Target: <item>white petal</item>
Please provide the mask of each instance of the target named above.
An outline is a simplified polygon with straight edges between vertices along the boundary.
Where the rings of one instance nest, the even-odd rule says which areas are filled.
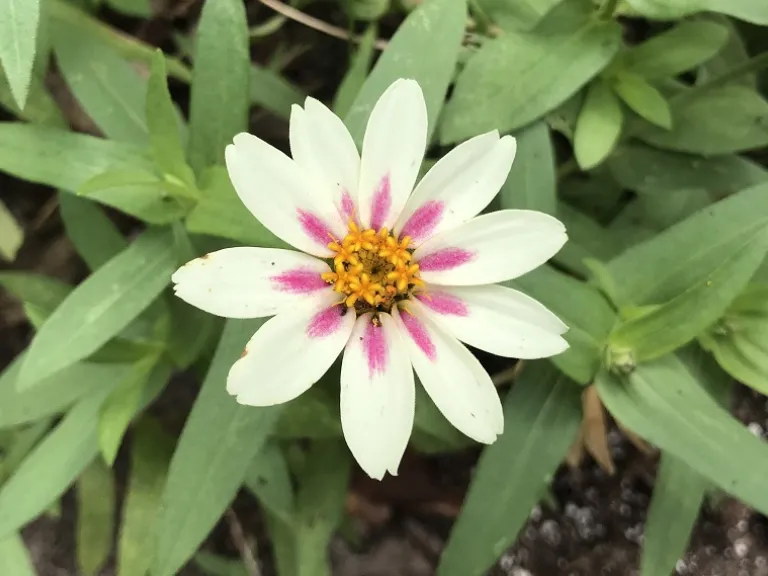
[[[417,299],[410,304],[422,310],[455,337],[472,346],[500,356],[525,359],[543,358],[559,354],[568,348],[568,344],[561,335],[567,331],[567,326],[543,305],[522,293],[510,288],[496,285],[467,287],[439,287],[417,295]]]
[[[297,105],[292,106],[290,125],[290,139],[291,153],[294,161],[310,175],[316,189],[315,193],[324,194],[340,213],[344,221],[348,220],[354,211],[354,200],[357,196],[360,165],[360,156],[353,140],[341,119],[320,102],[312,98],[307,98],[303,109]]]
[[[412,364],[420,381],[435,404],[452,425],[469,437],[483,443],[492,443],[503,430],[503,414],[500,400],[490,377],[475,357],[460,342],[437,326],[431,319],[421,314],[418,309],[409,307],[408,312],[393,308],[393,316],[408,349]]]
[[[289,250],[245,247],[236,247],[213,252],[189,262],[177,270],[172,277],[175,294],[184,301],[208,313],[229,318],[256,318],[275,315],[309,299],[324,298],[333,288],[323,281],[320,275],[330,271],[328,264],[309,255]]]
[[[230,369],[227,382],[227,392],[236,396],[238,403],[255,406],[265,406],[283,403],[297,397],[323,376],[344,348],[354,325],[355,315],[342,306],[331,304],[338,299],[338,295],[332,293],[320,303],[312,303],[278,315],[265,322],[248,343],[242,356]]]
[[[437,234],[452,229],[474,217],[489,204],[506,180],[515,157],[516,140],[508,135],[500,139],[496,130],[471,139],[455,148],[434,165],[419,183],[407,203],[394,228],[398,235],[411,237],[413,244],[417,246]]]
[[[399,79],[387,89],[374,106],[367,124],[363,144],[358,202],[361,224],[378,229],[383,226],[390,228],[394,225],[413,188],[423,157],[427,142],[427,114],[425,101],[420,86],[413,80]]]
[[[341,373],[341,422],[345,438],[352,453],[364,471],[373,478],[381,479],[386,471],[395,475],[411,434],[414,416],[415,398],[415,389],[413,372],[406,348],[391,316],[387,314],[379,315],[380,325],[376,326],[371,322],[373,314],[366,314],[359,317],[344,352]]]
[[[341,238],[346,232],[346,226],[327,195],[314,193],[312,182],[296,163],[280,151],[263,141],[249,134],[242,133],[234,136],[234,144],[226,147],[225,154],[226,164],[231,181],[242,202],[261,223],[277,236],[302,251],[321,257],[328,257],[333,254],[327,245],[334,238]]]
[[[446,285],[476,285],[496,283],[517,277],[543,264],[560,249],[567,239],[565,228],[559,220],[544,213],[526,210],[503,210],[477,217],[453,230],[435,236],[420,246],[413,254],[413,260],[419,264],[422,278],[425,282]]]

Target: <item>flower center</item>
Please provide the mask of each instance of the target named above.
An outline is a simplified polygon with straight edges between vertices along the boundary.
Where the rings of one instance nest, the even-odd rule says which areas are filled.
[[[373,229],[361,230],[354,222],[350,222],[348,234],[341,242],[337,241],[331,242],[328,246],[335,254],[333,261],[334,271],[322,274],[322,279],[334,286],[334,290],[342,295],[346,306],[362,313],[377,310],[389,311],[394,303],[407,298],[413,288],[423,286],[423,282],[419,277],[419,265],[411,263],[412,253],[409,249],[410,237],[406,236],[399,240],[384,227],[378,233]]]

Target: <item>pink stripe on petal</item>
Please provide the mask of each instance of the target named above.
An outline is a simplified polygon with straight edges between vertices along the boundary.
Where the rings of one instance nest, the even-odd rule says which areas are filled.
[[[416,298],[427,307],[440,314],[447,315],[461,316],[464,317],[469,315],[469,310],[465,303],[458,297],[444,292],[430,292],[424,293],[416,294]]]
[[[299,209],[297,211],[300,224],[306,233],[314,240],[318,243],[325,246],[332,241],[332,238],[329,226],[320,218],[315,214]]]
[[[427,202],[418,208],[410,217],[403,227],[400,233],[400,237],[409,236],[416,241],[424,240],[428,237],[439,223],[442,218],[444,207],[444,202],[433,200]]]
[[[288,271],[273,277],[271,279],[279,291],[297,294],[309,293],[329,287],[327,283],[323,280],[318,272],[314,270],[305,268]]]
[[[419,268],[422,272],[436,272],[450,270],[465,264],[473,259],[475,255],[473,252],[459,248],[448,247],[436,251],[418,260]]]
[[[369,369],[369,375],[372,379],[375,373],[384,373],[386,369],[388,354],[388,349],[383,327],[375,325],[372,321],[366,325],[365,333],[363,337],[363,347]]]
[[[340,211],[341,215],[344,220],[349,220],[353,216],[355,209],[354,201],[348,191],[345,188],[342,193]]]
[[[331,335],[339,329],[343,322],[343,316],[347,311],[345,307],[336,305],[322,310],[314,315],[307,328],[307,335],[312,338],[323,338]],[[297,361],[301,361],[299,358]]]
[[[392,201],[391,192],[391,186],[389,174],[386,174],[381,180],[373,194],[371,210],[371,228],[378,230],[382,226],[388,215],[391,208]]]
[[[436,352],[436,348],[430,337],[426,328],[418,318],[409,312],[403,310],[399,315],[410,337],[422,351],[431,361],[435,361],[437,356]]]

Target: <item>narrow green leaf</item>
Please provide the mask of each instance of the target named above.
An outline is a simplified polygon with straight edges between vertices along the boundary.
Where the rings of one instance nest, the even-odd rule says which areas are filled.
[[[242,484],[251,461],[263,444],[275,423],[280,411],[279,407],[257,408],[240,405],[225,390],[226,374],[240,355],[246,343],[263,321],[240,321],[230,320],[227,324],[200,393],[187,421],[171,463],[156,534],[156,546],[152,569],[153,576],[172,576],[189,559],[216,523]]]
[[[0,14],[4,15],[0,22],[0,61],[7,77],[16,103],[20,108],[24,108],[28,94],[36,50],[36,40],[40,16],[40,0],[0,0]]]
[[[22,538],[17,534],[13,534],[0,539],[0,573],[15,576],[36,576],[36,572],[30,558],[29,554]]]
[[[472,445],[474,441],[470,439],[456,429],[445,417],[434,403],[421,385],[417,383],[416,387],[415,410],[412,442],[415,448],[423,452],[430,453],[448,452],[458,450]]]
[[[0,170],[22,179],[74,192],[86,181],[108,169],[121,168],[150,169],[147,157],[141,149],[132,145],[46,127],[19,123],[0,123]]]
[[[628,50],[621,59],[620,69],[650,79],[656,79],[676,76],[699,65],[713,57],[727,42],[729,33],[726,27],[711,21],[697,20],[682,22],[673,28],[651,39]]]
[[[635,112],[640,116],[650,122],[665,129],[671,129],[672,125],[671,111],[668,102],[660,92],[640,75],[628,73],[619,73],[616,78],[614,89],[621,99]]]
[[[267,247],[287,247],[287,245],[258,222],[243,204],[237,195],[226,171],[223,167],[213,167],[203,176],[202,198],[189,214],[186,221],[187,230],[192,233],[209,235],[232,239],[245,245]]]
[[[134,17],[139,17],[148,18],[152,16],[151,0],[105,0],[110,7],[118,11]]]
[[[547,124],[542,120],[527,127],[516,134],[517,144],[517,153],[508,177],[500,192],[501,204],[502,209],[529,209],[554,214],[556,210],[556,176],[554,152]]]
[[[145,418],[137,425],[132,439],[131,463],[118,543],[117,566],[117,576],[146,576],[151,563],[154,546],[154,538],[155,528],[160,509],[162,492],[165,484],[168,466],[173,452],[173,439],[168,436],[156,422]]]
[[[439,576],[479,576],[485,573],[502,553],[513,543],[574,439],[581,421],[580,388],[544,362],[534,362],[526,367],[504,402],[505,430],[496,443],[486,448],[481,457],[461,513],[453,529],[437,570]]]
[[[585,100],[577,120],[574,136],[574,153],[580,167],[585,170],[593,168],[604,161],[616,146],[622,129],[623,119],[623,113],[618,99],[606,82],[599,80],[589,86]]]
[[[275,429],[275,435],[281,438],[333,438],[342,436],[340,421],[338,394],[331,394],[318,383],[297,398],[285,404]],[[339,381],[339,370],[331,370],[320,382],[331,380]]]
[[[768,510],[768,499],[764,480],[768,474],[768,446],[729,414],[686,367],[681,360],[671,354],[657,360],[640,365],[624,381],[605,372],[600,373],[596,381],[601,400],[614,417],[637,434],[679,459],[723,490],[763,513]],[[719,370],[713,361],[709,370]]]
[[[757,92],[744,86],[724,86],[710,90],[691,98],[671,101],[673,129],[670,131],[649,125],[642,126],[638,131],[638,136],[645,141],[660,148],[677,151],[705,155],[727,154],[762,147],[768,145],[768,102]]]
[[[146,93],[146,80],[139,76],[132,66],[107,44],[94,36],[85,34],[68,24],[54,20],[52,34],[54,51],[61,72],[73,93],[88,115],[109,138],[145,146],[148,139],[148,132],[143,110]]]
[[[747,63],[751,58],[741,31],[742,27],[735,21],[725,16],[716,14],[708,14],[709,19],[725,27],[728,32],[728,39],[722,49],[712,58],[708,60],[700,66],[696,80],[697,85],[710,81],[715,78]],[[746,86],[753,89],[757,87],[756,73],[746,73],[732,80],[733,83]]]
[[[669,453],[663,453],[661,457],[645,528],[641,564],[641,576],[656,576],[674,573],[677,561],[683,557],[709,483],[685,463]]]
[[[4,72],[0,66],[0,104],[18,118],[34,123],[59,128],[67,128],[67,123],[58,106],[46,89],[42,79],[33,74],[31,81],[27,98],[23,108],[18,107]]]
[[[63,411],[81,398],[91,395],[104,386],[106,382],[113,382],[123,377],[130,369],[126,366],[111,364],[99,364],[82,362],[74,364],[44,379],[31,388],[19,391],[16,384],[26,353],[21,353],[0,376],[0,429],[8,428],[36,421],[40,419]]]
[[[564,268],[585,278],[590,276],[590,268],[584,261],[588,259],[608,260],[622,250],[620,235],[604,227],[588,216],[564,203],[558,205],[557,215],[568,231],[569,240],[553,259]]]
[[[700,12],[709,11],[719,12],[733,17],[764,26],[768,25],[768,6],[761,0],[627,0],[629,5],[641,14],[652,18],[667,19],[676,19]]]
[[[247,571],[241,560],[228,558],[201,551],[194,556],[194,564],[208,576],[249,576]]]
[[[234,135],[246,129],[249,104],[249,65],[250,61],[248,31],[244,3],[240,0],[207,0],[203,7],[196,36],[193,79],[190,99],[190,136],[188,154],[190,164],[198,175],[210,165],[223,163],[224,151]]]
[[[117,228],[96,204],[88,200],[66,193],[60,193],[59,198],[60,213],[67,235],[74,245],[76,250],[91,270],[96,270],[106,263],[128,246],[128,242],[120,233]]]
[[[360,90],[344,120],[358,146],[362,141],[367,120],[375,103],[392,82],[400,78],[412,78],[418,82],[424,94],[429,122],[429,135],[434,133],[448,87],[453,77],[464,33],[467,13],[466,0],[426,0],[410,13],[392,38]]]
[[[181,138],[178,121],[178,113],[171,97],[167,83],[165,59],[162,51],[158,50],[153,57],[150,77],[147,89],[145,108],[145,112],[149,133],[149,139],[153,157],[160,170],[179,179],[187,185],[194,186],[194,175],[186,162],[183,143]]]
[[[77,560],[80,571],[85,576],[93,576],[106,561],[111,551],[113,530],[115,519],[115,489],[111,471],[101,460],[94,460],[83,472],[76,483],[78,504],[76,544]]]
[[[621,43],[621,29],[617,22],[594,19],[586,5],[583,13],[573,14],[576,3],[562,3],[548,14],[532,32],[509,32],[498,38],[488,41],[471,57],[457,81],[452,98],[446,107],[440,133],[442,143],[456,142],[489,130],[512,131],[541,117],[561,105],[604,68],[618,51]]]
[[[569,349],[551,359],[553,363],[571,378],[582,384],[590,384],[600,366],[604,347],[617,316],[601,293],[595,288],[548,267],[540,268],[508,283],[509,286],[519,289],[538,300],[551,310],[568,325],[569,330],[564,336],[570,345]]]
[[[298,87],[292,84],[273,70],[256,65],[252,65],[249,72],[250,84],[250,100],[253,105],[261,106],[281,118],[289,119],[292,105],[296,104],[303,105],[307,95]]]
[[[373,55],[374,45],[378,30],[376,24],[371,24],[362,36],[357,50],[351,59],[349,67],[335,95],[333,107],[334,112],[340,117],[347,116],[357,95],[360,91],[368,74]]]
[[[32,342],[17,384],[23,388],[93,353],[122,330],[155,300],[170,281],[170,276],[176,266],[170,234],[164,230],[148,230],[126,249],[78,286],[56,310],[38,332]]]
[[[563,0],[476,0],[477,4],[489,18],[493,22],[505,30],[515,31],[520,30],[528,30],[536,24],[552,9]]]
[[[263,508],[273,516],[287,523],[291,523],[295,507],[292,483],[287,463],[278,444],[270,442],[263,446],[254,459],[244,478],[244,483],[247,489],[256,497]]]
[[[661,356],[682,346],[695,338],[722,316],[730,304],[743,289],[764,259],[768,250],[768,228],[764,228],[732,246],[733,250],[722,254],[722,259],[705,277],[698,281],[677,297],[645,314],[631,319],[621,324],[614,330],[609,339],[611,347],[619,351],[630,351],[635,361],[643,361]]]
[[[130,423],[146,395],[148,390],[155,390],[160,391],[171,375],[171,366],[166,362],[158,362],[157,355],[151,355],[134,364],[129,374],[120,380],[118,386],[109,396],[103,406],[99,416],[98,439],[100,450],[107,465],[112,466],[125,433]]]
[[[0,258],[9,261],[13,261],[24,240],[24,234],[23,230],[13,215],[2,201],[0,201]]]
[[[673,299],[693,286],[705,283],[708,275],[725,259],[725,255],[737,253],[736,247],[744,245],[745,240],[768,225],[768,183],[748,188],[702,210],[651,239],[625,251],[607,265],[610,273],[616,280],[619,306],[659,304]]]

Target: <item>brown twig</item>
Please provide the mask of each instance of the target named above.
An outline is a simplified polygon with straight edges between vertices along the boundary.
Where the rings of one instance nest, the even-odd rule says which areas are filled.
[[[333,37],[344,40],[360,43],[361,36],[352,35],[348,31],[318,19],[303,12],[278,0],[259,0],[265,5],[288,18]],[[380,39],[374,40],[374,47],[380,50],[384,50],[388,44],[387,40]]]
[[[514,366],[497,373],[492,376],[492,380],[495,386],[499,387],[512,382],[518,377],[524,366],[523,360],[519,360]]]
[[[231,508],[226,511],[226,518],[230,533],[234,542],[240,553],[244,565],[249,576],[261,576],[261,572],[257,561],[246,538],[243,528],[233,510]]]

